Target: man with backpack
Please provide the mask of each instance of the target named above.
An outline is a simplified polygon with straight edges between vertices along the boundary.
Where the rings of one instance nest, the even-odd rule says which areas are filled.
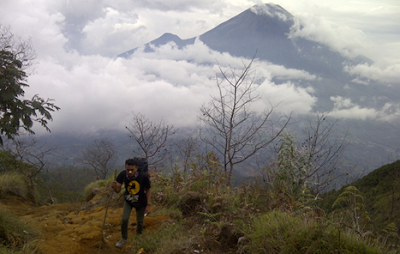
[[[136,211],[137,229],[137,234],[141,234],[143,230],[144,216],[150,212],[151,200],[151,184],[148,173],[138,169],[141,162],[137,157],[133,159],[127,159],[125,162],[125,170],[118,175],[115,181],[113,181],[111,186],[116,193],[120,193],[123,183],[125,187],[123,212],[121,223],[121,232],[122,238],[116,245],[116,247],[120,248],[127,242],[128,234],[128,225],[130,214],[133,207]]]

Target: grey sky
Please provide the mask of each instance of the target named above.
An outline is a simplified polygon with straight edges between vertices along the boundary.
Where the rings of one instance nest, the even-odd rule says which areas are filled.
[[[105,128],[123,129],[130,121],[132,111],[140,112],[152,119],[162,118],[178,126],[195,124],[200,105],[208,101],[215,87],[214,73],[218,72],[217,64],[240,68],[243,60],[211,51],[199,41],[193,46],[180,50],[168,45],[151,54],[137,52],[132,59],[116,59],[114,56],[153,40],[167,32],[175,34],[184,39],[200,35],[261,1],[228,0],[224,1],[206,0],[189,1],[185,0],[149,0],[145,1],[117,0],[23,0],[1,0],[0,5],[0,24],[8,26],[14,34],[23,38],[30,37],[37,54],[36,64],[29,79],[28,97],[36,94],[55,99],[55,103],[62,108],[54,117],[50,127],[54,133],[66,131],[90,132]],[[376,62],[371,66],[358,66],[347,70],[371,80],[378,80],[390,84],[400,79],[400,2],[396,0],[374,0],[352,1],[346,0],[322,1],[276,0],[273,4],[278,4],[295,16],[304,28],[294,34],[323,43],[345,55],[363,54]],[[289,77],[307,79],[318,78],[300,70],[290,70],[268,63],[258,63],[257,73],[265,79],[259,90],[275,105],[280,103],[286,105],[277,110],[286,113],[294,111],[299,114],[307,113],[316,101],[311,88],[301,88],[290,82],[277,86],[271,81],[272,77]],[[386,118],[399,117],[399,105],[389,105],[385,108],[372,109],[361,108],[345,98],[330,98],[335,106],[333,114],[339,117]],[[205,62],[213,62],[213,66],[204,65]]]

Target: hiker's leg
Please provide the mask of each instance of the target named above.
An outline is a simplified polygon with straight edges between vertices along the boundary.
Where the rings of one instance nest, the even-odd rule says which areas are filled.
[[[122,218],[121,223],[121,230],[122,238],[126,240],[128,237],[128,226],[130,214],[132,209],[131,205],[129,205],[126,201],[124,202]]]
[[[137,226],[137,234],[141,234],[143,230],[144,222],[145,207],[138,207],[140,208],[136,208],[136,212]]]

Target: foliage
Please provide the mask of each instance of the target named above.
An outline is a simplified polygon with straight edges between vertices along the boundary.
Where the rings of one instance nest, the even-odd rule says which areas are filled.
[[[365,210],[364,199],[363,197],[357,188],[353,186],[347,186],[343,191],[338,197],[335,201],[332,206],[335,207],[339,206],[343,209],[336,211],[334,213],[340,212],[340,220],[346,221],[346,217],[345,214],[350,216],[350,224],[352,228],[358,232],[362,232],[365,227],[367,226],[370,221],[370,218],[367,211]]]
[[[280,148],[278,152],[278,161],[277,168],[273,177],[274,189],[282,189],[286,193],[296,200],[299,199],[301,194],[307,190],[308,186],[312,184],[308,182],[308,178],[310,170],[313,165],[306,159],[310,156],[308,151],[299,151],[296,146],[294,142],[294,138],[290,133],[285,133],[281,140],[281,144]]]
[[[27,182],[24,176],[16,172],[8,172],[6,173],[0,174],[0,194],[3,195],[7,194],[14,195],[25,198],[28,198],[29,188],[28,190]]]
[[[204,170],[194,169],[188,174],[178,168],[167,175],[151,172],[152,190],[152,216],[165,215],[168,219],[156,230],[145,230],[143,236],[132,236],[127,245],[126,250],[135,253],[142,248],[148,253],[236,253],[240,254],[255,253],[398,253],[398,247],[390,244],[398,238],[396,224],[388,224],[379,232],[370,233],[359,223],[360,227],[353,226],[352,217],[347,217],[345,213],[355,211],[358,217],[363,218],[363,195],[354,188],[348,188],[337,197],[335,206],[343,209],[340,217],[328,216],[305,197],[307,192],[297,195],[289,194],[290,188],[272,188],[271,182],[256,181],[252,183],[244,183],[239,187],[234,188],[226,184],[226,177],[215,155],[211,153],[204,158],[206,162]],[[85,200],[96,194],[89,205],[103,206],[110,190],[109,184],[113,180],[111,176],[107,179],[94,182],[85,187]],[[110,207],[116,207],[119,201],[115,199],[107,199],[115,203]],[[298,168],[281,163],[295,172]],[[288,156],[281,156],[287,159],[295,159]],[[285,185],[293,182],[284,180]]]
[[[20,127],[29,133],[34,134],[33,128],[33,122],[39,122],[47,131],[51,131],[48,127],[48,121],[52,120],[51,112],[61,109],[53,103],[51,99],[44,99],[35,94],[30,100],[21,98],[25,95],[24,89],[30,86],[25,82],[28,76],[24,69],[29,65],[32,58],[30,42],[23,42],[19,44],[15,44],[15,40],[10,32],[2,26],[0,26],[0,116],[0,145],[4,144],[1,136],[5,135],[8,139],[12,139],[20,134]]]
[[[49,170],[42,171],[37,178],[36,184],[36,188],[40,194],[40,200],[36,200],[38,204],[49,204],[71,202],[77,202],[82,201],[82,196],[84,192],[84,188],[93,181],[93,176],[92,172],[81,168],[76,168],[72,166],[65,166],[67,167],[53,168]]]
[[[104,180],[99,180],[91,183],[86,186],[84,190],[83,199],[87,201],[91,200],[98,192],[100,188],[104,187],[108,187],[114,179],[113,176],[111,176]]]
[[[42,205],[46,204],[47,205],[59,203],[73,202],[79,202],[83,200],[82,193],[81,191],[68,189],[68,186],[65,186],[60,183],[56,182],[44,182],[44,179],[40,179],[38,184],[36,185],[36,189],[38,193],[36,196],[35,200],[37,204]]]
[[[400,197],[400,161],[397,161],[390,164],[385,165],[375,170],[354,182],[351,185],[358,189],[360,193],[364,198],[365,209],[371,217],[371,225],[375,231],[382,231],[388,224],[393,223],[399,227],[400,225],[400,214],[397,212],[400,208],[400,204],[398,201]],[[331,206],[338,197],[349,185],[345,185],[340,191],[332,191],[322,195],[325,202],[322,204],[325,210],[332,212],[335,208]]]
[[[162,254],[185,253],[184,250],[190,249],[195,243],[192,236],[186,232],[182,224],[164,224],[155,232],[151,232],[151,235],[144,234],[143,237],[138,237],[138,246],[140,246],[150,253],[158,254]]]
[[[34,248],[33,248],[28,244],[39,234],[33,230],[13,216],[7,212],[0,210],[0,253],[36,253]]]
[[[11,151],[7,150],[0,150],[0,171],[1,173],[11,171],[18,171],[20,167],[21,162],[18,160],[17,160],[16,156],[11,154]]]
[[[302,205],[301,200],[289,199],[277,201],[272,193],[257,182],[253,184],[244,184],[240,187],[232,188],[220,182],[224,174],[218,175],[213,175],[206,171],[196,170],[187,175],[177,172],[176,175],[166,177],[157,174],[152,178],[154,189],[154,199],[163,209],[156,214],[175,214],[173,222],[164,224],[157,232],[150,232],[139,242],[151,253],[187,253],[197,249],[203,253],[330,253],[389,253],[385,240],[396,235],[392,227],[388,227],[386,231],[380,236],[368,238],[347,227],[343,227],[335,219],[331,220],[318,207],[310,207]],[[177,212],[176,207],[182,212]],[[169,228],[173,233],[168,233]]]
[[[244,229],[249,242],[245,249],[244,253],[336,253],[383,253],[379,248],[365,244],[361,239],[352,234],[342,233],[331,225],[323,221],[319,221],[311,218],[307,219],[297,216],[293,216],[288,213],[273,211],[268,213],[261,215],[254,219],[248,227]]]
[[[7,187],[13,184],[16,186],[10,188],[22,188],[20,193],[25,193],[27,194],[22,196],[33,201],[37,201],[40,195],[36,187],[36,182],[33,181],[33,177],[38,170],[36,166],[26,162],[19,158],[17,154],[14,153],[9,150],[0,150],[0,173],[3,173],[5,180],[4,188],[9,188]],[[21,184],[17,184],[16,180],[17,181],[22,183]],[[9,184],[5,182],[10,181]],[[13,183],[10,182],[13,181]]]

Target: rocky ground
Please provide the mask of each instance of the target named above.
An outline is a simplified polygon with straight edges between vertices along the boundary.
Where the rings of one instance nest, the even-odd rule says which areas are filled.
[[[34,204],[18,198],[0,199],[0,209],[8,210],[22,221],[38,232],[39,236],[34,243],[40,253],[47,254],[92,254],[134,253],[142,253],[140,246],[136,246],[132,239],[120,250],[113,245],[120,240],[120,221],[122,213],[122,206],[115,196],[109,204],[99,201],[105,199],[100,197],[94,198],[89,202],[79,203],[72,203],[38,206]],[[145,219],[144,226],[146,231],[156,229],[163,223],[169,219],[167,216],[153,216],[150,213]],[[135,235],[136,228],[135,213],[133,208],[130,223],[130,236]]]

